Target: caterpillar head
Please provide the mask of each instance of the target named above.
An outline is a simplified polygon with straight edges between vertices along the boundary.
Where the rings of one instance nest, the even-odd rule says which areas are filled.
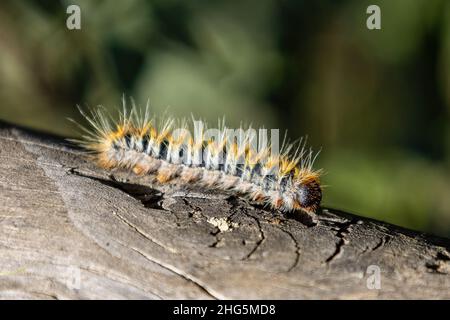
[[[296,187],[296,203],[299,208],[308,212],[315,212],[318,208],[322,199],[322,191],[319,183],[317,179],[312,179],[305,182],[299,182]]]

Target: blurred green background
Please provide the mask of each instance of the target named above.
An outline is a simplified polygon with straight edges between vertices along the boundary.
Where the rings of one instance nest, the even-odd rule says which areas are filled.
[[[78,132],[66,118],[71,117],[82,122],[75,105],[87,106],[104,105],[112,110],[120,105],[122,95],[133,96],[141,106],[149,99],[155,113],[167,112],[176,116],[197,115],[214,123],[225,114],[229,125],[236,126],[241,120],[270,128],[287,129],[292,139],[308,134],[311,147],[322,151],[316,164],[327,172],[322,181],[327,185],[323,204],[408,227],[450,237],[450,0],[324,1],[251,0],[237,1],[134,0],[122,1],[11,1],[0,1],[0,119],[65,136],[73,136]],[[366,7],[375,3],[381,7],[382,30],[366,29]],[[68,30],[66,8],[70,3],[81,6],[81,30]]]

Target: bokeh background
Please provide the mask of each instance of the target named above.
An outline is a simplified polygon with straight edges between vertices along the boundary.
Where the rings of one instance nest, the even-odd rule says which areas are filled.
[[[327,172],[322,181],[327,185],[323,204],[411,228],[450,237],[450,0],[399,0],[371,1],[301,0],[187,1],[183,0],[73,1],[15,1],[0,1],[0,119],[64,136],[73,136],[78,133],[67,117],[82,121],[75,105],[90,106],[101,104],[112,110],[120,105],[122,95],[132,96],[143,106],[149,98],[155,114],[165,112],[177,116],[188,116],[192,113],[216,123],[218,117],[225,115],[229,124],[235,127],[241,121],[287,130],[292,140],[307,134],[313,149],[323,149],[316,164]],[[366,7],[375,3],[381,7],[382,30],[366,29]],[[66,8],[70,3],[81,6],[81,30],[68,30]]]

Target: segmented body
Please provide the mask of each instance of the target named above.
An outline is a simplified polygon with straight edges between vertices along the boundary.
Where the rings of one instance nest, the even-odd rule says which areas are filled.
[[[92,126],[91,130],[83,128],[88,134],[79,143],[90,151],[100,166],[107,169],[120,168],[128,169],[139,175],[152,175],[158,184],[176,184],[228,191],[255,201],[261,202],[281,211],[291,211],[297,209],[315,211],[320,203],[322,195],[319,179],[319,171],[312,170],[312,152],[306,153],[304,149],[297,151],[297,156],[289,156],[289,147],[277,155],[272,155],[270,146],[257,152],[250,148],[250,142],[247,136],[241,144],[229,141],[224,133],[215,141],[195,141],[186,135],[173,135],[173,121],[168,120],[158,131],[154,120],[149,120],[148,111],[143,115],[134,110],[128,117],[124,111],[118,123],[112,123],[101,111],[97,111],[91,116],[85,116]],[[225,133],[225,126],[220,132]]]

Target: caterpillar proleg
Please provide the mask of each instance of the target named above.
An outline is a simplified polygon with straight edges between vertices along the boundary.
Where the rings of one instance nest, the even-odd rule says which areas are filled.
[[[225,126],[223,120],[213,136],[202,122],[193,120],[191,124],[184,120],[177,122],[171,118],[159,121],[150,115],[150,109],[148,105],[142,110],[133,105],[129,110],[126,106],[125,99],[117,121],[99,106],[88,114],[79,109],[89,124],[89,128],[79,125],[84,133],[81,139],[75,141],[86,150],[95,162],[101,167],[109,170],[117,168],[130,170],[137,175],[150,175],[156,184],[173,184],[223,190],[284,212],[299,210],[315,212],[320,204],[322,193],[319,179],[321,170],[313,170],[314,154],[305,148],[305,143],[301,140],[296,144],[288,144],[284,142],[279,152],[275,152],[274,143],[263,145],[258,149],[253,147],[255,138],[252,128],[237,130],[238,134]]]

